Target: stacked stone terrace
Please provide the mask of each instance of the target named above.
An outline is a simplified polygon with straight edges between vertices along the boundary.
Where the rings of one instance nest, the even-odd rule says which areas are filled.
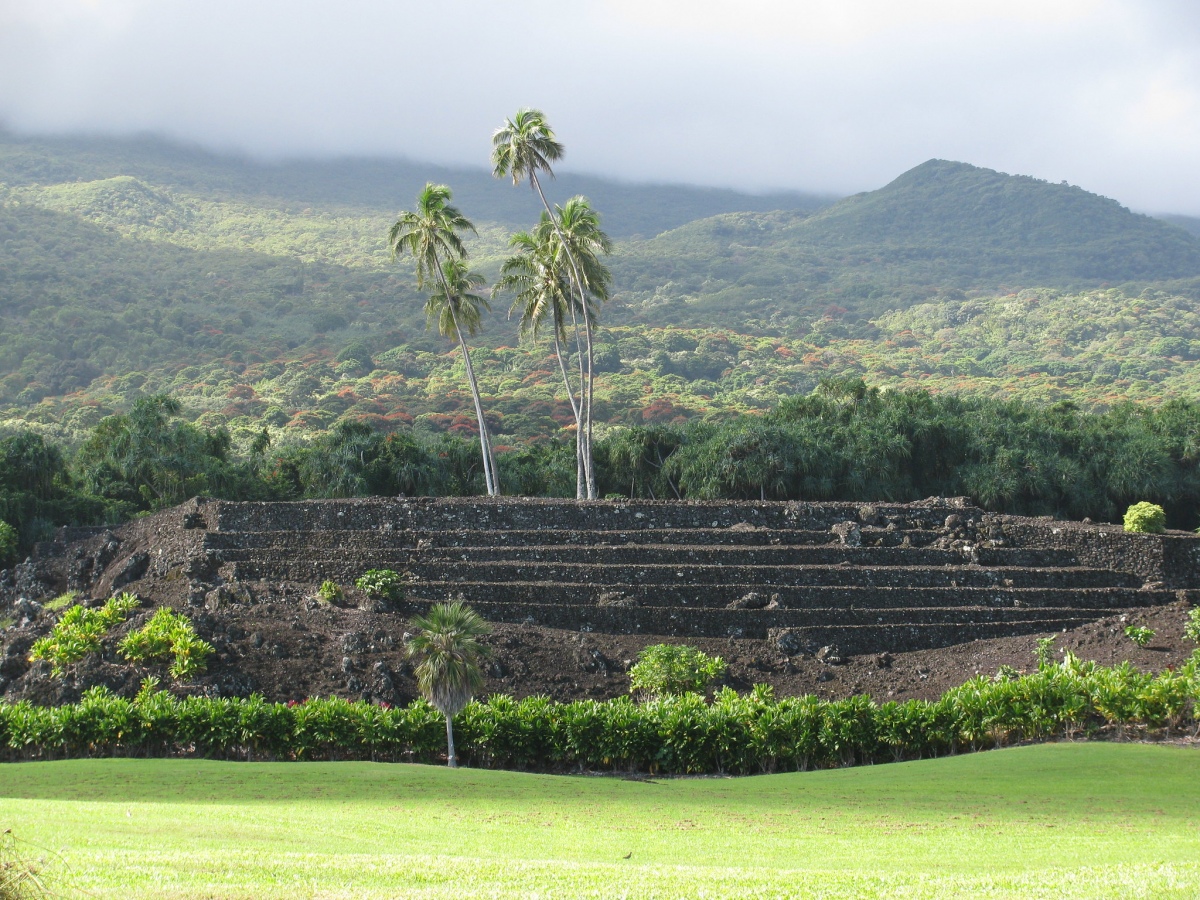
[[[848,653],[941,646],[983,638],[1058,630],[1110,615],[1117,610],[1175,601],[1179,591],[1199,586],[1197,539],[1189,535],[1145,536],[1048,520],[993,516],[954,497],[909,504],[686,502],[414,499],[256,503],[200,502],[184,518],[210,564],[229,580],[316,583],[329,579],[347,585],[369,568],[390,568],[408,575],[411,604],[462,597],[489,620],[559,628],[667,636],[772,638],[800,648],[835,644]]]

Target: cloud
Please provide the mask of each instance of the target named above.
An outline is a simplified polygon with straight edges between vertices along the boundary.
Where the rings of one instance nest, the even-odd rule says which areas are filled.
[[[567,167],[611,176],[743,187],[852,191],[874,188],[926,158],[939,156],[1081,185],[1138,208],[1200,214],[1200,185],[1193,176],[1200,149],[1200,7],[1191,0],[924,0],[686,0],[511,0],[507,4],[462,0],[432,4],[410,0],[255,0],[0,0],[0,120],[25,131],[150,131],[265,155],[395,154],[446,163],[486,165],[489,131],[521,104],[544,107],[568,146]]]

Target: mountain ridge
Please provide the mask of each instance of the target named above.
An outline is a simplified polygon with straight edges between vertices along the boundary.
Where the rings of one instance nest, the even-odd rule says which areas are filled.
[[[425,182],[447,183],[453,188],[455,203],[473,219],[524,228],[536,221],[540,205],[528,188],[493,178],[487,167],[447,166],[396,157],[337,157],[326,159],[264,161],[245,156],[219,153],[158,138],[21,137],[0,129],[0,180],[13,186],[99,180],[130,175],[149,184],[195,191],[266,198],[292,205],[326,205],[336,209],[357,209],[392,215],[409,205]],[[605,214],[607,227],[614,237],[651,236],[689,221],[730,210],[792,208],[810,212],[835,200],[837,195],[795,191],[755,193],[678,184],[638,183],[568,172],[545,180],[544,188],[552,203],[580,194],[588,196]]]
[[[722,306],[741,307],[769,297],[782,315],[814,317],[835,306],[861,319],[930,299],[945,291],[993,291],[1040,287],[1087,289],[1107,283],[1146,282],[1200,277],[1200,238],[1173,224],[1132,212],[1115,201],[1074,187],[943,160],[930,160],[904,173],[880,189],[851,196],[807,216],[788,211],[730,213],[687,224],[642,243],[634,250],[635,290],[654,290],[654,282],[678,281],[680,269],[689,269],[692,279],[674,295],[710,310]]]

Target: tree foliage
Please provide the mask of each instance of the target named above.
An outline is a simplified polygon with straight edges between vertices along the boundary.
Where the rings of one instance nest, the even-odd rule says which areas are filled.
[[[406,641],[406,652],[419,660],[415,672],[419,689],[428,702],[441,712],[445,719],[447,746],[447,765],[457,767],[453,733],[453,717],[482,689],[484,678],[480,663],[489,653],[488,649],[479,639],[491,632],[490,626],[476,613],[459,600],[433,605],[427,614],[414,618],[410,624],[419,631]]]

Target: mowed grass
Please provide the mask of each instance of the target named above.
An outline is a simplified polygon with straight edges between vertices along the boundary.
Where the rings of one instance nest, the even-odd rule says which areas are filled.
[[[363,763],[232,763],[186,760],[91,760],[0,765],[0,828],[63,856],[77,886],[95,896],[129,898],[772,897],[1200,897],[1200,749],[1181,747],[1095,743],[1042,745],[919,762],[773,776],[638,781]]]

